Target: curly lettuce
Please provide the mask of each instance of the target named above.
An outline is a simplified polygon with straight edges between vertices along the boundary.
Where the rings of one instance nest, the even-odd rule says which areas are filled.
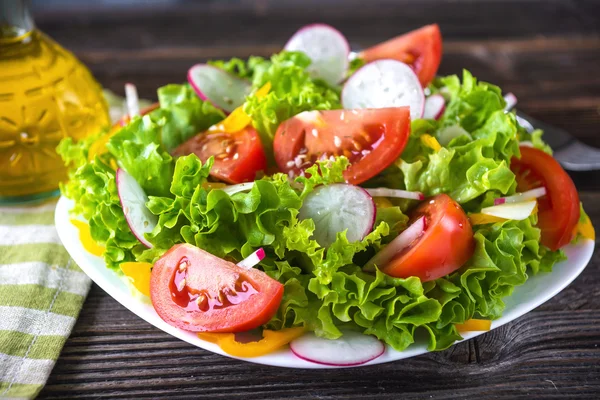
[[[169,154],[177,145],[225,117],[222,112],[197,97],[189,85],[169,85],[159,89],[160,109],[136,119],[109,138],[107,151],[88,160],[90,146],[103,134],[77,143],[65,138],[58,150],[70,167],[70,182],[61,187],[64,194],[75,201],[74,212],[89,220],[93,239],[106,246],[106,265],[116,269],[122,261],[154,261],[175,244],[188,242],[227,260],[239,261],[261,246],[267,255],[257,267],[284,285],[284,296],[277,313],[267,325],[271,330],[300,325],[323,337],[338,338],[347,327],[373,335],[400,351],[424,336],[431,350],[445,349],[461,337],[455,326],[473,317],[497,319],[505,308],[503,299],[531,275],[551,270],[553,264],[565,258],[563,252],[551,252],[541,244],[535,215],[523,221],[510,221],[474,227],[475,254],[461,269],[443,278],[423,283],[417,278],[393,278],[376,269],[375,273],[362,272],[361,266],[402,231],[408,223],[407,213],[415,202],[399,201],[392,207],[378,207],[374,230],[362,240],[351,243],[342,231],[333,244],[325,249],[314,240],[315,222],[298,218],[304,200],[317,186],[341,182],[348,160],[343,157],[318,163],[292,182],[284,173],[257,180],[249,191],[232,194],[211,187],[209,176],[213,160],[202,163],[194,154],[173,159]],[[509,167],[511,158],[519,156],[518,141],[526,139],[542,147],[539,132],[526,133],[513,116],[503,112],[504,102],[498,87],[478,81],[465,71],[462,80],[455,76],[438,79],[431,88],[447,97],[447,108],[441,120],[413,120],[411,137],[399,160],[367,184],[422,191],[427,195],[448,193],[468,211],[478,211],[496,197],[515,192],[515,178]],[[284,52],[269,59],[254,57],[246,62],[238,59],[213,64],[252,82],[254,90],[270,81],[272,89],[264,99],[250,95],[244,105],[268,152],[277,127],[284,120],[302,111],[341,108],[337,90],[310,78],[305,68],[311,63],[304,53]],[[154,247],[147,250],[129,231],[118,199],[114,167],[124,167],[149,194],[148,209],[158,217],[158,225],[147,237]],[[443,144],[438,149],[425,134]]]

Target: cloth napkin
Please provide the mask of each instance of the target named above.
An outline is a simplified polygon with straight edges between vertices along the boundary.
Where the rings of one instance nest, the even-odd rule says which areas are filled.
[[[0,207],[0,398],[34,398],[43,387],[74,325],[90,287],[91,281],[71,259],[61,243],[54,226],[54,211],[56,199],[38,205],[15,207]]]

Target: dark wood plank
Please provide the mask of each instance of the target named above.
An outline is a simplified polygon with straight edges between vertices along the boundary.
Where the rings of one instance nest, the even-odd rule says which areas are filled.
[[[442,75],[459,73],[466,68],[480,79],[497,84],[505,91],[515,93],[519,99],[519,108],[534,117],[565,129],[588,144],[600,147],[600,137],[598,133],[600,125],[600,78],[595,71],[600,63],[600,38],[581,39],[542,39],[446,41],[444,55],[440,71]],[[188,68],[195,63],[213,59],[258,55],[267,56],[279,50],[281,45],[239,45],[228,47],[197,46],[130,50],[105,50],[83,49],[75,52],[89,67],[102,84],[114,91],[122,93],[125,82],[135,82],[141,95],[150,98],[155,98],[156,88],[169,83],[184,81]]]
[[[211,354],[172,337],[139,319],[94,285],[71,337],[68,341],[41,398],[58,399],[68,396],[75,398],[157,398],[161,397],[245,399],[312,398],[326,399],[349,398],[419,399],[423,398],[458,399],[470,397],[507,399],[539,397],[546,398],[596,398],[600,390],[600,284],[600,255],[596,253],[591,263],[577,280],[553,299],[532,312],[475,340],[459,344],[445,351],[382,365],[348,370],[292,370],[256,365]],[[600,225],[600,193],[591,192],[581,194],[595,225]]]

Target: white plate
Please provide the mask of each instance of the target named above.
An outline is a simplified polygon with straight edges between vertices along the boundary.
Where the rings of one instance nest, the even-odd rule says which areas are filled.
[[[114,272],[106,267],[102,258],[92,255],[85,250],[79,240],[77,228],[71,224],[68,212],[74,204],[71,200],[61,197],[56,208],[55,221],[60,239],[73,259],[91,279],[111,296],[139,317],[160,329],[191,344],[212,352],[230,357],[216,345],[199,339],[195,334],[173,327],[162,320],[155,311],[151,304],[143,301],[143,297],[132,295],[130,287]],[[590,240],[583,240],[576,244],[565,247],[568,260],[555,265],[552,273],[542,274],[530,277],[525,284],[516,288],[511,296],[505,299],[506,308],[502,317],[491,324],[493,330],[525,314],[550,299],[571,283],[583,270],[591,258],[594,248],[594,242]],[[293,368],[341,368],[316,364],[297,358],[287,349],[281,350],[264,356],[252,358],[236,358],[260,364]],[[398,360],[426,353],[426,343],[415,343],[403,352],[396,351],[388,347],[382,356],[363,365],[371,365]],[[471,332],[463,335],[465,341],[485,332]]]

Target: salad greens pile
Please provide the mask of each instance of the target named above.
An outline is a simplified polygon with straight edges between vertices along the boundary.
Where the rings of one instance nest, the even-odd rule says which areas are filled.
[[[70,168],[70,181],[61,187],[63,194],[76,202],[72,212],[89,220],[92,238],[106,247],[106,266],[119,272],[119,264],[126,261],[154,261],[176,243],[190,243],[222,258],[240,260],[263,246],[267,257],[257,266],[286,287],[279,311],[267,326],[272,329],[301,325],[326,338],[339,338],[342,329],[355,329],[376,336],[398,350],[406,349],[420,333],[428,337],[429,349],[443,350],[461,337],[454,325],[475,317],[497,319],[504,309],[503,299],[531,275],[548,270],[565,255],[560,251],[553,252],[540,244],[540,231],[536,226],[536,214],[523,221],[509,221],[473,227],[476,244],[474,256],[461,269],[443,278],[423,283],[417,278],[395,279],[377,270],[375,274],[362,273],[361,266],[408,225],[408,210],[417,203],[410,200],[397,201],[390,207],[378,207],[375,229],[360,242],[349,243],[344,232],[338,233],[336,241],[325,250],[312,237],[315,227],[314,221],[297,218],[304,199],[318,185],[344,181],[342,174],[349,161],[343,157],[317,163],[308,170],[309,174],[292,180],[280,173],[257,180],[250,191],[233,194],[209,187],[212,158],[203,164],[194,154],[174,159],[169,152],[182,142],[225,118],[223,112],[200,99],[188,84],[164,86],[158,90],[160,108],[142,117],[137,117],[110,138],[106,153],[90,154],[90,148],[105,132],[77,143],[65,138],[58,150]],[[516,192],[515,177],[509,167],[511,157],[519,155],[519,140],[531,140],[535,146],[548,151],[538,132],[530,134],[520,127],[513,114],[503,112],[505,104],[499,87],[476,80],[467,70],[462,75],[437,78],[428,89],[445,97],[448,106],[440,120],[413,120],[412,133],[400,159],[364,186],[381,186],[422,192],[427,196],[446,192],[471,213],[493,204],[495,198]],[[311,59],[299,52],[283,52],[268,59],[253,56],[247,61],[236,59],[212,64],[251,81],[254,92],[269,81],[272,89],[266,97],[249,96],[243,108],[260,134],[266,153],[272,157],[272,141],[278,124],[302,111],[340,109],[340,89],[312,79],[306,71]],[[158,217],[158,225],[146,238],[155,246],[148,250],[131,233],[124,217],[115,185],[115,164],[125,168],[150,196],[146,207]],[[421,136],[434,136],[443,147],[435,152]]]

